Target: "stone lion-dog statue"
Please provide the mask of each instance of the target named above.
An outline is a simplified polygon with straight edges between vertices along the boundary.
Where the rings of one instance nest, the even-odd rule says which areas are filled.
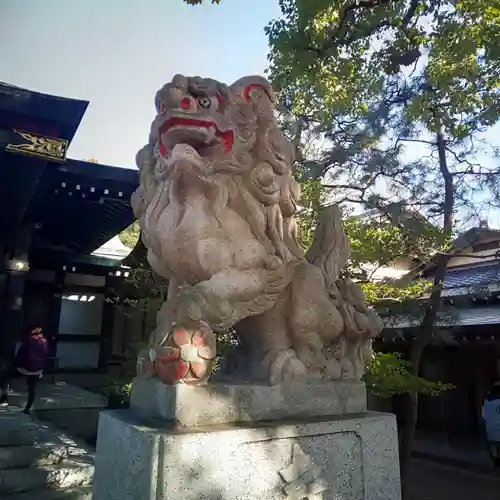
[[[138,376],[161,378],[167,384],[201,384],[209,378],[215,356],[215,333],[233,328],[239,340],[231,377],[259,383],[274,384],[297,379],[316,380],[361,379],[367,359],[372,356],[371,343],[383,328],[380,318],[365,305],[363,293],[356,283],[340,275],[349,257],[349,246],[342,224],[340,209],[334,205],[325,208],[318,218],[313,242],[305,255],[298,242],[295,217],[300,197],[300,186],[294,178],[294,149],[278,126],[275,95],[269,83],[260,76],[245,77],[228,86],[213,79],[177,75],[156,94],[155,103],[157,114],[152,124],[148,144],[138,152],[136,159],[140,174],[140,185],[131,199],[134,212],[140,222],[142,240],[148,251],[148,262],[154,271],[169,281],[168,297],[161,307],[148,349],[139,354]]]

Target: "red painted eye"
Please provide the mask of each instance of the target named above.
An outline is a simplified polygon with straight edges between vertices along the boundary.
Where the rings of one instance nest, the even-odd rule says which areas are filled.
[[[246,101],[247,103],[250,99],[250,98],[252,91],[258,89],[263,91],[266,92],[266,90],[263,85],[259,84],[249,84],[244,90],[243,94]]]
[[[183,98],[180,102],[180,107],[185,110],[190,109],[191,105],[191,100],[188,98]]]
[[[218,94],[217,93],[216,97],[219,104],[219,106],[221,106],[225,104],[225,100]]]

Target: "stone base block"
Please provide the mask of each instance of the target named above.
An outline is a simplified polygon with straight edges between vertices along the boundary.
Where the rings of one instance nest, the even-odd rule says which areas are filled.
[[[393,415],[374,413],[336,417],[323,417],[291,421],[229,424],[191,428],[176,426],[153,427],[143,425],[130,409],[101,413],[97,446],[96,469],[93,485],[93,500],[288,500],[401,500],[398,460],[396,423]]]
[[[271,386],[267,385],[212,383],[202,386],[190,386],[186,385],[166,386],[158,379],[136,378],[133,383],[131,402],[131,408],[136,414],[145,419],[158,419],[177,422],[182,425],[193,426],[249,421],[275,420],[286,418],[302,418],[360,413],[366,411],[366,390],[363,382],[349,381],[306,383],[290,383]]]

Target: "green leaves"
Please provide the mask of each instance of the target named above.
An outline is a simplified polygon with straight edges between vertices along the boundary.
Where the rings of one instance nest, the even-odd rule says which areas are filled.
[[[380,218],[370,218],[364,220],[360,218],[345,218],[344,226],[350,243],[351,253],[346,272],[350,277],[358,281],[364,293],[367,303],[373,305],[388,305],[401,310],[401,306],[421,297],[429,291],[430,283],[414,282],[402,285],[396,285],[391,281],[374,281],[374,277],[381,268],[388,268],[398,265],[408,269],[415,266],[429,255],[434,253],[440,233],[432,226],[428,224],[419,224],[396,225]]]
[[[421,297],[430,290],[431,284],[427,282],[419,283],[411,283],[405,286],[396,286],[390,283],[370,282],[359,283],[364,294],[367,304],[378,306],[383,305],[389,305],[391,311],[396,311],[395,304],[403,306]],[[402,306],[397,309],[402,309]]]
[[[319,0],[313,1],[285,0],[280,3],[284,18],[272,22],[266,28],[271,48],[269,56],[270,63],[269,72],[275,86],[292,99],[294,113],[313,115],[316,120],[325,120],[334,115],[356,112],[365,107],[364,101],[374,92],[378,91],[379,85],[374,72],[370,75],[374,77],[360,79],[360,70],[369,66],[363,61],[369,48],[364,37],[365,31],[370,28],[369,23],[358,24],[349,36],[345,33],[344,26],[354,14],[346,11],[344,2]],[[377,13],[371,22],[375,23],[381,20],[382,14]]]
[[[498,120],[500,98],[498,90],[500,82],[500,2],[464,0],[452,7],[451,3],[434,0],[423,2],[407,0],[398,2],[325,0],[281,0],[282,18],[271,22],[266,28],[270,44],[269,75],[281,93],[291,100],[293,113],[306,114],[323,123],[337,115],[365,115],[368,107],[380,93],[388,76],[411,74],[414,78],[409,82],[412,91],[405,112],[411,121],[419,121],[431,131],[437,131],[437,117],[452,136],[458,139],[464,138],[479,126],[490,125]],[[474,119],[464,124],[464,114],[473,115]]]
[[[398,353],[376,353],[372,363],[367,367],[363,378],[368,389],[375,395],[381,397],[389,397],[399,394],[421,394],[433,396],[437,396],[446,391],[453,389],[454,385],[435,381],[430,381],[412,374],[410,370],[411,364],[407,361],[402,359]]]
[[[474,163],[480,141],[472,138],[499,121],[500,114],[500,2],[483,0],[439,1],[401,0],[397,1],[281,0],[282,17],[270,23],[266,29],[270,41],[269,74],[286,106],[288,115],[305,124],[308,131],[315,133],[321,150],[312,157],[304,151],[297,165],[298,177],[304,188],[301,228],[303,245],[307,245],[316,209],[325,200],[351,205],[357,203],[383,213],[407,241],[401,247],[418,259],[443,248],[445,235],[449,238],[466,216],[479,212],[478,202],[500,206],[500,178],[497,167]],[[357,268],[357,248],[372,249],[371,255],[360,256],[358,261],[368,258],[378,264],[387,259],[373,257],[379,249],[389,253],[402,242],[393,233],[393,240],[385,229],[376,233],[363,227],[370,242],[359,247],[355,233],[350,237],[353,242],[352,272]],[[396,205],[408,213],[418,213],[429,223],[412,227],[387,210]],[[444,224],[445,205],[452,213],[453,224]],[[445,184],[453,194],[445,199]],[[422,236],[434,227],[434,233]],[[491,197],[484,196],[487,189]]]
[[[376,217],[368,218],[346,218],[344,225],[351,247],[351,257],[349,263],[351,273],[355,274],[360,271],[362,265],[368,263],[375,267],[387,266],[400,259],[405,259],[409,261],[420,261],[430,254],[434,253],[439,235],[439,231],[430,224],[416,220],[409,214],[406,219],[403,218],[399,224],[395,224],[390,220]]]

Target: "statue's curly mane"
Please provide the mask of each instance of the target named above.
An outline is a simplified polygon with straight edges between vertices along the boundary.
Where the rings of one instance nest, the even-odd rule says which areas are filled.
[[[221,192],[214,200],[214,211],[219,213],[224,203],[241,216],[249,225],[254,235],[271,254],[275,254],[285,261],[304,258],[297,237],[294,216],[300,191],[300,187],[293,177],[294,154],[292,145],[279,130],[275,116],[275,97],[266,81],[254,85],[252,99],[247,101],[242,93],[248,86],[247,79],[242,79],[229,88],[229,102],[226,109],[226,114],[233,125],[236,139],[234,150],[222,156],[204,158],[207,176]],[[169,182],[165,159],[160,155],[158,141],[153,140],[137,153],[136,162],[140,172],[140,185],[132,200],[135,215],[140,219],[152,201],[160,182]],[[168,203],[168,193],[162,203]]]
[[[375,313],[366,307],[361,288],[341,275],[350,253],[339,207],[327,207],[319,218],[313,243],[306,256],[298,244],[295,219],[301,188],[293,177],[294,149],[278,127],[275,96],[267,81],[260,77],[246,77],[228,86],[214,80],[177,75],[155,95],[157,114],[152,125],[148,144],[137,153],[136,161],[140,171],[140,184],[132,199],[134,211],[140,222],[143,241],[148,250],[148,260],[154,270],[169,280],[169,294],[158,315],[158,323],[151,339],[151,346],[168,346],[177,324],[187,328],[208,328],[215,332],[233,327],[247,352],[253,376],[275,382],[296,376],[331,379],[361,377],[368,345],[383,327]]]

